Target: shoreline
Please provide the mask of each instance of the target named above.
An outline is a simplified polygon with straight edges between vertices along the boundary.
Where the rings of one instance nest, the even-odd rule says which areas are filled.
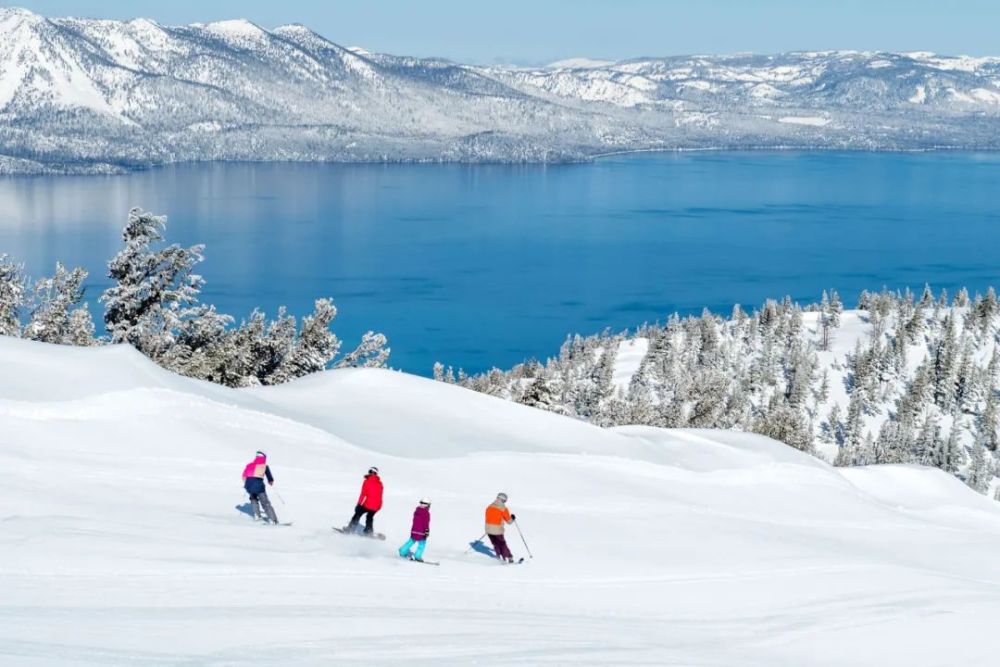
[[[361,160],[351,161],[327,160],[189,160],[137,166],[127,166],[108,163],[78,163],[68,170],[35,170],[0,172],[0,178],[91,177],[109,177],[124,176],[174,167],[258,165],[375,166],[434,166],[457,165],[470,167],[489,166],[503,166],[542,167],[585,164],[612,157],[649,154],[727,153],[784,154],[842,154],[846,155],[879,154],[922,154],[939,153],[1000,155],[1000,147],[969,147],[958,145],[944,145],[920,148],[879,148],[875,149],[839,147],[805,146],[783,144],[771,146],[752,145],[748,146],[668,147],[623,149],[597,153],[576,159],[541,161],[501,161],[493,160],[471,161],[420,158],[392,160]],[[11,156],[0,156],[16,159]]]

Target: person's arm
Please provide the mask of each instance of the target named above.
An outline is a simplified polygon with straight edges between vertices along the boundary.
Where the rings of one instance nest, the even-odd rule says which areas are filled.
[[[503,514],[503,518],[505,522],[509,524],[513,521],[513,519],[512,515],[509,510],[505,508]]]
[[[362,485],[358,500],[356,504],[358,507],[362,506],[367,495],[366,490],[367,490],[368,482],[366,479]]]
[[[265,476],[269,484],[273,485],[274,481],[274,479],[268,465],[265,468]]]

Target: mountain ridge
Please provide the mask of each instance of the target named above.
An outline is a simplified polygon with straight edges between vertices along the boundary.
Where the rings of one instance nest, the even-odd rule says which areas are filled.
[[[804,148],[861,150],[1000,149],[1000,58],[881,52],[840,51],[635,58],[616,62],[574,59],[537,67],[475,66],[442,59],[390,55],[342,46],[298,23],[267,29],[243,19],[171,27],[140,17],[126,21],[43,17],[24,9],[0,8],[0,173],[109,172],[191,161],[327,161],[350,162],[437,161],[551,162],[583,160],[611,152],[717,148]]]

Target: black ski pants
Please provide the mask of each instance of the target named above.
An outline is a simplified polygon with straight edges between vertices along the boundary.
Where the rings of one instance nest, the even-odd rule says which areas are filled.
[[[357,505],[354,514],[349,523],[348,528],[351,530],[355,529],[363,515],[365,515],[365,525],[364,532],[368,534],[373,533],[373,526],[374,516],[377,510],[371,510],[367,509],[361,505]]]

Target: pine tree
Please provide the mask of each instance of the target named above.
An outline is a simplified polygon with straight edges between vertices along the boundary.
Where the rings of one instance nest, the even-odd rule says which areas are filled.
[[[933,465],[945,471],[953,474],[956,473],[964,462],[964,454],[960,440],[960,435],[962,428],[960,419],[956,418],[950,431],[947,440],[938,443],[938,447],[934,454]]]
[[[813,452],[813,446],[812,435],[807,421],[802,414],[787,405],[778,404],[753,422],[751,430],[756,433],[775,439],[803,452]]]
[[[845,435],[847,444],[853,447],[860,446],[862,438],[862,426],[863,400],[862,396],[863,392],[856,390],[850,394],[847,419],[845,427]]]
[[[935,298],[930,285],[925,283],[921,298],[919,302],[919,306],[926,310],[928,308],[932,306],[935,302]]]
[[[962,352],[956,369],[953,375],[953,386],[951,392],[958,411],[963,413],[972,402],[974,397],[975,377],[975,370],[972,345],[964,333],[961,345]]]
[[[57,263],[53,277],[40,280],[35,284],[33,303],[30,320],[23,332],[25,338],[42,342],[61,344],[88,343],[83,339],[83,333],[94,329],[92,322],[88,322],[90,312],[79,307],[84,295],[83,283],[87,276],[87,272],[79,268],[69,271],[61,264]],[[78,309],[81,313],[74,318],[74,314]]]
[[[340,347],[340,341],[329,329],[329,325],[336,316],[337,310],[330,299],[316,299],[314,314],[302,318],[301,330],[291,350],[274,373],[274,384],[283,382],[323,370],[336,356]]]
[[[985,336],[992,325],[995,318],[1000,310],[1000,304],[993,286],[988,288],[986,296],[979,300],[974,308],[976,320],[981,334]]]
[[[827,428],[829,435],[831,441],[839,446],[843,446],[846,441],[846,435],[844,425],[841,416],[841,412],[839,404],[835,403],[831,409],[827,418]]]
[[[358,347],[345,355],[335,364],[335,368],[353,367],[384,368],[391,351],[387,346],[387,339],[383,334],[369,331],[363,335],[362,340]]]
[[[843,305],[837,291],[832,289],[830,295],[829,310],[830,326],[835,329],[840,327],[841,322],[841,315],[843,311]]]
[[[78,346],[88,346],[97,345],[99,342],[95,336],[95,324],[85,303],[79,307],[71,311],[69,318],[68,326],[64,342],[69,345]]]
[[[694,400],[688,415],[688,426],[695,428],[712,428],[716,427],[726,403],[728,384],[727,378],[718,371],[703,369],[696,372],[691,391]]]
[[[21,331],[21,312],[24,307],[27,294],[27,281],[21,265],[15,263],[5,254],[0,254],[0,336],[19,336]]]
[[[977,440],[983,444],[989,451],[996,452],[1000,443],[1000,436],[998,436],[998,418],[1000,418],[1000,403],[997,392],[991,389],[987,398],[985,406],[978,423],[978,435]]]
[[[988,491],[993,475],[987,463],[984,448],[980,443],[974,442],[970,449],[970,463],[966,474],[965,481],[968,486],[979,493],[984,494]]]
[[[559,404],[547,378],[540,376],[531,383],[521,397],[519,402],[525,405],[553,412],[560,413],[564,412],[563,406]]]
[[[880,428],[878,437],[874,444],[872,462],[878,464],[886,464],[907,462],[913,459],[911,454],[914,440],[912,429],[909,423],[892,420],[885,420]]]
[[[939,450],[944,446],[940,437],[940,427],[936,414],[929,411],[915,443],[914,454],[915,460],[924,465],[935,465],[939,459]]]
[[[823,375],[821,377],[821,382],[815,397],[816,407],[826,403],[829,397],[829,369],[824,369]]]
[[[154,245],[162,241],[167,218],[146,213],[136,208],[131,210],[123,235],[124,247],[109,264],[109,276],[115,283],[100,297],[105,306],[104,323],[113,343],[129,343],[155,360],[164,354],[174,342],[174,334],[181,321],[191,315],[203,282],[192,270],[202,259],[202,245],[182,248],[177,244],[154,250]]]
[[[953,375],[953,369],[955,362],[956,334],[954,317],[947,315],[944,325],[944,332],[941,338],[934,347],[932,353],[933,395],[935,405],[943,409],[949,409],[953,397],[952,394],[954,386]]]

